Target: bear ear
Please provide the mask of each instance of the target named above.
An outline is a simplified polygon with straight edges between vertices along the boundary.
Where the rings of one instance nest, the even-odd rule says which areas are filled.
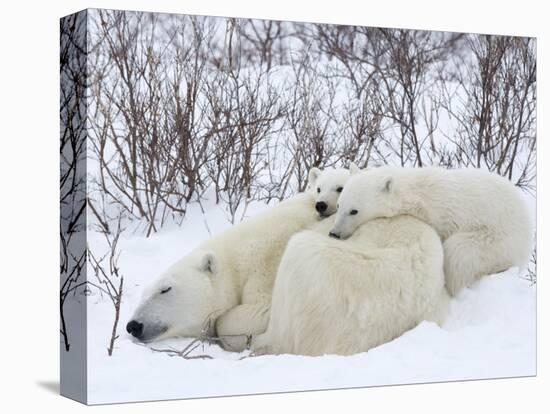
[[[387,193],[391,193],[393,189],[394,184],[393,182],[393,178],[389,177],[391,178],[386,178],[384,184],[382,188],[382,192]]]
[[[217,261],[213,253],[209,252],[208,252],[206,253],[205,253],[201,260],[200,266],[200,270],[211,274],[215,274],[217,271]]]
[[[308,177],[308,183],[309,185],[313,185],[321,173],[321,171],[320,169],[316,167],[312,167],[309,172]]]
[[[350,175],[353,175],[358,173],[362,171],[361,170],[354,162],[351,162],[349,166],[349,169]]]

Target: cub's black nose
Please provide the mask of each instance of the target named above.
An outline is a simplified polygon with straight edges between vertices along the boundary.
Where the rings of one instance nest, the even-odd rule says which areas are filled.
[[[138,338],[142,335],[143,331],[143,324],[138,322],[134,320],[132,320],[127,324],[126,329],[128,333],[137,338]]]
[[[327,204],[324,202],[317,202],[315,206],[316,210],[320,213],[321,213],[325,212],[327,208]]]
[[[340,235],[334,232],[330,232],[329,235],[331,237],[338,239],[340,239]]]

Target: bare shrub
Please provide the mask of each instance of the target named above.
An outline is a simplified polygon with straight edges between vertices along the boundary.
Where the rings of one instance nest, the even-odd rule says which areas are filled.
[[[96,13],[91,51],[91,107],[90,128],[97,173],[93,175],[94,193],[90,198],[94,220],[101,231],[108,232],[114,217],[120,213],[143,224],[146,236],[160,229],[168,219],[183,220],[190,202],[204,202],[211,193],[223,205],[232,223],[242,219],[251,200],[280,200],[305,189],[307,173],[311,167],[347,166],[350,160],[365,168],[388,163],[406,166],[484,167],[512,180],[531,193],[534,188],[536,145],[536,65],[533,39],[434,32],[234,19],[225,19],[104,11]]]
[[[216,202],[224,201],[228,208],[231,221],[235,222],[236,213],[239,206],[246,205],[249,200],[260,198],[261,192],[260,178],[266,167],[265,161],[267,154],[269,141],[278,131],[278,120],[284,115],[280,103],[280,91],[273,86],[266,71],[261,68],[243,68],[240,64],[242,57],[234,52],[235,47],[233,43],[234,33],[238,33],[236,22],[229,20],[225,38],[226,52],[223,66],[210,81],[205,90],[205,111],[209,117],[209,122],[212,126],[212,138],[208,149],[212,155],[208,165],[209,177],[215,189]]]
[[[108,56],[102,67],[101,60],[94,67],[92,94],[94,115],[91,122],[93,149],[99,165],[99,175],[96,179],[97,187],[110,198],[108,202],[114,204],[128,215],[146,221],[146,235],[158,230],[168,215],[184,216],[188,202],[203,191],[203,167],[207,159],[206,149],[212,133],[203,122],[205,114],[199,109],[199,92],[204,83],[205,56],[208,49],[209,25],[203,20],[179,16],[165,33],[158,26],[166,27],[166,22],[159,22],[160,17],[141,13],[111,12],[100,11],[97,24],[101,43],[97,45],[96,56]],[[182,42],[189,36],[192,42]]]
[[[119,217],[116,227],[112,234],[108,234],[104,233],[105,240],[109,250],[103,255],[99,257],[93,252],[93,249],[88,248],[88,255],[91,268],[93,272],[94,280],[88,280],[88,285],[98,290],[101,294],[105,294],[112,304],[114,312],[114,319],[109,344],[107,351],[109,356],[112,356],[115,341],[118,337],[117,331],[120,315],[120,310],[122,299],[124,282],[124,278],[120,271],[118,260],[120,255],[120,251],[118,247],[118,241],[123,230],[121,227],[121,217]]]
[[[500,36],[469,35],[467,45],[472,54],[472,63],[459,73],[460,94],[464,97],[457,109],[448,105],[449,112],[457,122],[456,141],[458,146],[457,157],[461,165],[481,167],[505,176],[527,191],[533,191],[536,165],[536,57],[534,40],[529,38],[516,38]]]
[[[60,99],[60,165],[60,273],[61,277],[60,294],[60,315],[61,327],[60,331],[66,352],[70,350],[70,335],[65,313],[65,309],[68,299],[81,292],[85,283],[86,250],[85,246],[86,228],[86,113],[87,109],[86,98],[87,79],[86,74],[86,17],[79,14],[68,17],[61,22],[60,79],[61,92]]]

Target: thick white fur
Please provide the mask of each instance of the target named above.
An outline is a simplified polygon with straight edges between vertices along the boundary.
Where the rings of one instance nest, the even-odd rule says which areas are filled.
[[[144,341],[173,336],[186,336],[195,337],[201,334],[201,330],[208,319],[214,320],[218,317],[216,324],[217,333],[221,336],[241,335],[233,346],[240,349],[246,345],[246,339],[241,336],[264,332],[267,326],[273,284],[279,262],[288,241],[292,235],[318,221],[313,198],[310,193],[303,193],[282,202],[262,213],[243,222],[204,242],[190,254],[173,265],[145,290],[142,301],[132,319],[144,324]],[[167,293],[160,293],[168,287],[172,288]],[[230,340],[225,346],[233,347]]]
[[[351,163],[349,169],[342,168],[321,170],[315,167],[311,168],[308,175],[308,186],[307,191],[315,197],[315,203],[324,202],[327,206],[326,210],[318,214],[322,217],[327,217],[335,213],[337,209],[338,199],[344,186],[352,174],[357,174],[360,170],[354,163]]]
[[[522,266],[527,263],[531,253],[533,240],[533,223],[521,193],[510,181],[496,174],[476,169],[449,170],[441,168],[410,168],[382,167],[355,175],[348,181],[340,197],[336,223],[331,233],[345,239],[361,224],[378,217],[390,217],[402,214],[407,214],[417,217],[434,227],[444,241],[446,286],[452,295],[482,276],[502,271],[514,266]],[[352,210],[358,210],[357,214],[351,215]]]
[[[333,220],[327,219],[315,226],[314,230],[305,230],[292,237],[281,260],[274,287],[269,325],[267,331],[253,339],[252,348],[258,354],[276,354],[289,353],[313,356],[327,354],[347,355],[364,351],[391,340],[417,325],[421,320],[431,320],[441,324],[446,315],[449,298],[444,286],[443,263],[443,251],[439,237],[431,227],[410,216],[401,216],[389,219],[377,219],[364,224],[346,241],[331,239],[327,235]]]

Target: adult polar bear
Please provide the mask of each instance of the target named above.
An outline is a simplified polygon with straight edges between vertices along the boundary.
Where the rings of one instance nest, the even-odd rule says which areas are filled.
[[[434,227],[443,240],[446,283],[449,292],[453,295],[482,276],[502,271],[514,266],[522,266],[527,263],[531,253],[533,240],[533,225],[526,205],[519,190],[508,180],[496,174],[476,169],[449,170],[435,167],[421,168],[402,168],[386,166],[356,174],[348,181],[341,195],[335,225],[330,233],[333,237],[346,239],[362,224],[375,218],[409,214],[416,217]]]
[[[232,227],[204,242],[188,255],[173,265],[144,291],[141,302],[127,326],[127,332],[143,342],[175,336],[198,337],[208,320],[216,321],[215,327],[219,336],[226,338],[225,346],[231,350],[245,347],[247,336],[264,332],[267,327],[273,283],[281,257],[288,241],[292,235],[310,226],[319,220],[315,206],[321,185],[323,189],[343,187],[350,175],[348,170],[327,170],[322,172],[315,169],[310,178],[308,190]]]
[[[410,216],[400,216],[389,219],[376,219],[360,226],[349,240],[341,241],[328,238],[327,233],[335,220],[327,219],[313,229],[301,232],[291,238],[281,261],[274,287],[269,325],[267,331],[253,339],[252,347],[256,354],[273,354],[290,353],[315,356],[329,353],[344,355],[362,352],[391,340],[417,325],[422,319],[442,323],[446,314],[449,297],[444,285],[442,245],[438,235],[430,226]]]

